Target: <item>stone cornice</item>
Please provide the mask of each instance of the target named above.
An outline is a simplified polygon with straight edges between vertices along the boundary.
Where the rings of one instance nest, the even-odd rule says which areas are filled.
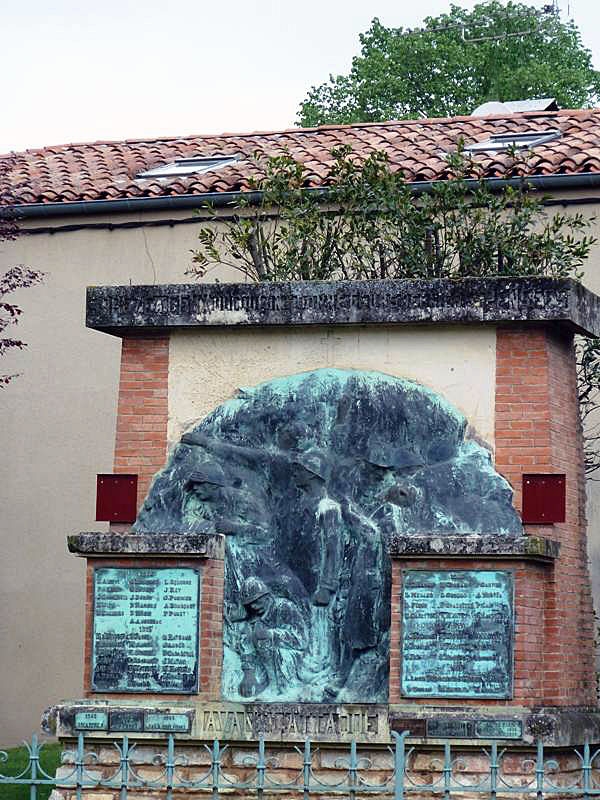
[[[512,536],[489,534],[473,534],[469,535],[432,533],[428,534],[395,536],[388,542],[388,551],[391,557],[399,559],[446,558],[525,559],[529,560],[552,561],[559,556],[560,543],[540,536]]]
[[[94,532],[84,532],[67,537],[68,550],[76,555],[88,557],[125,556],[145,557],[168,556],[198,558],[209,558],[221,560],[224,558],[224,536],[216,534],[146,533],[131,533],[125,534]]]
[[[600,337],[600,298],[574,280],[524,277],[451,280],[324,281],[246,284],[177,284],[146,286],[111,286],[87,287],[87,327],[119,335],[144,330],[214,326],[347,325],[352,324],[492,324],[555,323],[577,333]]]

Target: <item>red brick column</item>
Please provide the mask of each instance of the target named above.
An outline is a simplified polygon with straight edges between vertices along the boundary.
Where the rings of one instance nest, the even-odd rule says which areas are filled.
[[[224,581],[224,560],[211,559],[206,561],[202,576],[200,639],[200,677],[199,686],[200,694],[204,699],[217,701],[221,699],[221,679],[223,655],[223,603]]]
[[[167,446],[168,387],[169,336],[161,334],[125,337],[122,342],[122,348],[114,463],[115,473],[138,473],[138,509],[146,495],[152,478],[165,464]]]
[[[584,472],[581,425],[579,421],[575,362],[572,337],[546,327],[523,327],[497,330],[496,403],[496,469],[508,479],[515,491],[515,506],[521,508],[522,473],[566,473],[567,510],[565,523],[545,526],[526,526],[527,530],[561,542],[561,555],[545,581],[544,613],[537,622],[544,625],[543,703],[551,705],[592,705],[596,704],[594,656],[594,623],[590,584],[587,563]]]
[[[552,468],[552,458],[550,425],[549,384],[549,368],[546,335],[544,328],[512,328],[508,330],[499,329],[496,338],[496,392],[495,417],[496,469],[504,475],[514,489],[514,500],[517,510],[521,510],[521,477],[524,472],[559,472]]]
[[[218,559],[128,558],[102,558],[87,559],[85,632],[84,647],[84,696],[105,699],[120,699],[141,696],[136,694],[112,692],[94,692],[91,688],[92,651],[93,639],[93,587],[95,567],[148,568],[171,567],[190,567],[200,571],[199,666],[199,692],[191,694],[165,693],[156,694],[143,693],[143,700],[158,700],[175,699],[191,701],[191,698],[212,701],[220,701],[220,686],[222,663],[223,637],[223,584],[224,562]]]
[[[402,569],[407,566],[394,558],[392,564],[391,601],[391,608],[389,680],[389,703],[397,703],[402,701],[401,690],[401,671],[402,667],[401,658],[402,614]]]

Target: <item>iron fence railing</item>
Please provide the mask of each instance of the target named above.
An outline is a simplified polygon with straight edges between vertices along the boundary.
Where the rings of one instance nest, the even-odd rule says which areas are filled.
[[[3,786],[19,786],[28,788],[29,800],[37,800],[43,787],[64,789],[79,800],[87,790],[110,790],[122,800],[127,800],[130,792],[150,791],[171,800],[175,792],[211,794],[213,798],[238,792],[246,798],[264,799],[268,795],[285,794],[308,800],[312,795],[355,798],[370,795],[378,795],[401,800],[405,798],[430,797],[449,800],[471,794],[495,799],[519,796],[525,798],[564,797],[591,798],[600,796],[600,748],[594,750],[588,745],[567,752],[568,770],[547,754],[542,741],[538,741],[534,753],[521,762],[522,770],[503,770],[505,758],[518,752],[492,742],[478,750],[477,777],[466,761],[465,748],[453,747],[447,740],[437,755],[431,745],[411,746],[406,740],[409,733],[393,733],[393,745],[381,749],[388,761],[373,763],[374,747],[353,742],[345,746],[336,743],[334,760],[325,769],[316,756],[326,750],[307,739],[302,746],[288,746],[288,752],[296,753],[299,767],[291,778],[289,768],[282,770],[280,745],[270,745],[277,751],[270,755],[263,739],[259,740],[255,752],[244,755],[237,765],[244,778],[236,777],[226,763],[233,745],[215,741],[211,744],[195,744],[168,735],[165,747],[156,742],[140,741],[132,743],[126,735],[119,740],[86,742],[83,734],[78,734],[75,748],[61,752],[61,766],[56,775],[49,774],[40,764],[43,745],[35,734],[27,744],[27,765],[17,774],[0,774],[0,799]],[[156,747],[151,761],[153,776],[143,776],[136,755],[136,747]],[[206,755],[200,776],[189,777],[191,746]],[[113,767],[101,761],[100,748],[106,753],[106,746],[114,752]],[[425,756],[426,766],[416,767],[416,758]],[[0,764],[9,762],[7,752],[0,752]]]

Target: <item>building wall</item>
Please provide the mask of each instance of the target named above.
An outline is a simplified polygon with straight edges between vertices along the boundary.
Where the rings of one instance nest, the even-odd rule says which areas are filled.
[[[3,358],[2,371],[23,373],[0,396],[2,404],[0,487],[3,556],[0,562],[0,716],[2,723],[0,746],[14,743],[38,728],[41,710],[61,698],[82,695],[84,571],[82,562],[66,553],[65,535],[83,530],[103,530],[104,524],[95,522],[95,477],[97,472],[112,472],[113,464],[121,340],[85,328],[85,286],[95,284],[184,282],[197,231],[195,224],[121,230],[94,229],[21,236],[16,242],[0,243],[0,272],[15,263],[24,263],[48,273],[44,284],[14,296],[25,310],[17,334],[30,344],[26,350]],[[454,374],[440,362],[438,375],[432,367],[435,350],[430,341],[426,363],[411,363],[403,352],[390,348],[383,331],[378,335],[370,328],[354,340],[323,332],[310,334],[321,358],[338,358],[350,367],[352,358],[359,369],[373,358],[382,370],[417,379],[437,389],[477,422],[478,433],[491,444],[489,409],[459,390],[458,375],[478,384],[477,370],[469,370],[466,351],[460,351],[453,360]],[[233,348],[233,340],[214,331],[206,343],[219,355],[206,375],[212,396],[199,387],[181,400],[181,407],[168,423],[171,437],[211,406],[230,396],[236,387],[227,360],[235,357],[247,383],[258,383],[256,341],[266,356],[273,354],[268,333],[255,332],[243,349]],[[592,488],[590,509],[591,551],[596,599],[600,596],[600,535],[594,534],[600,514],[600,494]],[[33,221],[25,227],[141,220],[143,215],[122,215],[109,218],[96,216]],[[310,368],[314,360],[295,331],[286,344],[293,344],[294,362],[286,373]],[[586,280],[592,289],[600,291],[600,254],[597,248],[589,263]],[[152,220],[191,218],[190,212],[148,213]],[[229,269],[210,272],[206,279],[239,280],[239,275]],[[284,369],[280,345],[273,369]],[[183,360],[186,338],[174,344]],[[455,331],[456,340],[462,348],[465,342]],[[372,353],[381,345],[386,355]]]
[[[2,511],[2,557],[0,561],[0,747],[18,742],[38,729],[42,710],[61,698],[82,696],[84,597],[84,563],[66,552],[65,535],[84,530],[103,530],[106,526],[95,521],[95,473],[113,471],[121,340],[85,328],[85,288],[88,284],[147,283],[182,280],[194,236],[189,225],[174,229],[160,229],[159,235],[139,229],[111,234],[105,230],[23,237],[13,243],[0,243],[0,272],[13,263],[23,263],[47,272],[44,284],[14,295],[24,311],[17,335],[29,344],[26,350],[2,358],[2,373],[22,372],[0,395],[2,422],[0,429],[0,507]]]
[[[496,436],[496,467],[515,487],[515,505],[520,510],[522,506],[520,483],[524,473],[560,473],[566,475],[566,514],[564,522],[548,526],[526,525],[527,533],[546,536],[561,543],[560,555],[551,572],[547,570],[543,590],[543,618],[535,612],[524,615],[523,626],[527,628],[520,658],[531,659],[531,671],[525,680],[531,680],[531,692],[538,691],[536,703],[540,705],[592,705],[596,694],[594,654],[595,631],[589,575],[586,560],[586,521],[585,478],[582,454],[582,430],[578,412],[577,383],[572,336],[562,331],[527,326],[521,328],[499,329],[497,341]],[[534,660],[539,646],[539,626],[543,627],[543,669],[539,670]],[[537,592],[534,588],[526,593],[535,600]]]

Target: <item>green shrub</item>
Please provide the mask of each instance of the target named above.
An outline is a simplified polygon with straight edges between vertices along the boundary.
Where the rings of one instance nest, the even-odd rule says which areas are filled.
[[[517,176],[515,185],[503,185],[497,192],[479,175],[477,166],[461,146],[447,157],[448,180],[433,182],[429,191],[416,195],[399,171],[392,171],[386,154],[378,151],[360,160],[348,146],[333,150],[322,190],[307,189],[308,169],[288,154],[267,158],[255,157],[255,172],[260,176],[252,181],[251,188],[260,194],[258,202],[240,195],[232,205],[232,214],[222,218],[209,214],[210,224],[202,226],[189,273],[199,278],[216,265],[227,264],[254,281],[408,278],[452,278],[495,276],[519,276],[580,277],[580,269],[596,239],[586,233],[593,221],[580,214],[548,214],[543,198],[535,194],[527,181],[527,157],[512,151],[509,172]]]

